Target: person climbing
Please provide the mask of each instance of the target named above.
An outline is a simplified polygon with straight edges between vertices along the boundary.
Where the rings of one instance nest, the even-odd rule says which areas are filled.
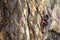
[[[45,31],[47,24],[48,26],[48,21],[49,17],[50,16],[46,15],[42,17],[41,20],[40,24],[41,28],[41,31],[44,32],[44,29]]]
[[[40,15],[41,19],[40,24],[42,30],[41,30],[43,33],[44,29],[46,29],[47,24],[48,26],[48,22],[49,16],[47,14],[46,16],[43,10],[43,17],[42,14],[38,14]],[[39,12],[38,7],[36,7],[36,9],[38,12],[39,13],[40,13],[40,10]],[[39,5],[38,4],[38,6],[39,6]]]

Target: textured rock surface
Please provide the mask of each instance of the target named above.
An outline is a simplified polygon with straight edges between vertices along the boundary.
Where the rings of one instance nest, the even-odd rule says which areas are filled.
[[[45,39],[50,40],[60,40],[59,37],[60,39],[59,33],[60,35],[60,0],[0,0],[0,32],[1,30],[0,35],[0,39],[3,40],[47,40]],[[40,23],[41,19],[41,16],[44,16],[43,13],[46,15],[47,13],[49,16],[49,25],[47,27],[45,34],[42,34],[41,29]],[[52,31],[48,32],[48,30],[53,30],[56,32],[50,32]],[[48,38],[50,39],[47,39]]]

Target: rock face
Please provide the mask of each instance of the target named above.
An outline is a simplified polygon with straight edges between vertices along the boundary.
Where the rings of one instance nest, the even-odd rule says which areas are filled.
[[[58,34],[56,33],[60,33],[60,0],[0,0],[0,40],[47,40],[48,37],[50,38],[48,40],[53,40],[51,39],[56,40],[60,40],[60,39],[55,39],[53,39],[55,38],[50,35],[55,35],[53,36],[57,35],[58,38],[59,38]],[[43,34],[42,35],[40,23],[41,21],[41,16],[43,16],[47,14],[49,17],[49,21],[48,19],[49,24],[46,29],[48,30],[45,30],[46,32]],[[52,32],[53,33],[49,32],[48,31],[49,30],[54,30],[55,32],[54,33]]]

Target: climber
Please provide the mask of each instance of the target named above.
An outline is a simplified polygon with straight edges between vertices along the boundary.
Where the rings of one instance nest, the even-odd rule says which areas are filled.
[[[48,21],[49,17],[50,16],[46,15],[45,16],[41,18],[41,22],[40,23],[42,32],[44,32],[44,28],[45,30],[47,25],[48,25]]]

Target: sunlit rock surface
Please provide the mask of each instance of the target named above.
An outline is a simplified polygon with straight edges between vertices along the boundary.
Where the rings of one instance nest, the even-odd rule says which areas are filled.
[[[60,0],[0,0],[0,40],[60,40]],[[42,34],[41,29],[40,23],[41,21],[41,16],[44,16],[43,13],[46,15],[47,13],[49,16],[49,21],[48,19],[49,23],[48,26],[47,26],[44,34]]]

